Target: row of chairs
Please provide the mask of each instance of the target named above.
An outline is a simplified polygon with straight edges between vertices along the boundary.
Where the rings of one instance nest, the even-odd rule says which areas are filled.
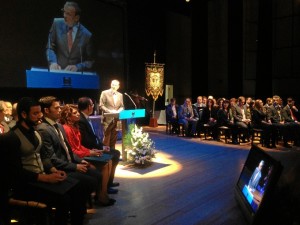
[[[263,137],[263,130],[261,129],[253,128],[252,131],[251,136],[252,136],[251,141],[252,145],[254,142],[257,142],[264,146]],[[220,137],[223,137],[226,144],[227,142],[228,144],[228,139],[231,139],[231,130],[229,127],[225,126],[222,126],[218,128],[220,133]],[[202,128],[204,138],[206,141],[210,135],[211,137],[211,130],[209,125],[208,124],[204,124]],[[166,133],[171,135],[175,133],[175,129],[173,127],[171,122],[167,122],[166,125]],[[177,135],[183,137],[185,136],[185,132],[183,124],[180,124],[179,122],[179,131],[177,131]],[[241,139],[241,136],[239,131],[239,139]],[[200,134],[197,135],[200,136]]]

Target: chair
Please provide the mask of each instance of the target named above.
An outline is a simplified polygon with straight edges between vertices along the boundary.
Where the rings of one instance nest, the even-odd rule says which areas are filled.
[[[179,136],[180,136],[184,137],[185,135],[185,131],[184,124],[182,123],[178,123],[179,129],[178,137]]]
[[[203,125],[204,139],[207,140],[207,136],[211,136],[211,126],[209,124],[205,124]]]
[[[264,138],[264,133],[262,129],[254,128],[252,130],[252,138],[251,143],[253,146],[254,141],[258,141],[263,147],[264,145],[264,140],[263,142]]]
[[[225,141],[226,145],[228,143],[228,139],[230,138],[231,129],[229,127],[225,126],[220,126],[219,129],[220,133],[220,137],[223,136],[224,136]]]
[[[11,197],[9,200],[9,205],[11,206],[12,210],[12,219],[17,220],[19,225],[20,224],[32,224],[47,225],[51,225],[52,223],[52,209],[48,208],[46,204],[41,202],[32,201],[28,201],[16,199]]]
[[[170,121],[166,121],[166,133],[168,134],[172,134],[172,123]]]

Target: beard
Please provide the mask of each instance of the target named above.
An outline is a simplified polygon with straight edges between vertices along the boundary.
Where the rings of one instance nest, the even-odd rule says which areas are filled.
[[[33,127],[37,125],[38,123],[38,121],[35,122],[27,118],[24,120],[24,121],[28,127]]]

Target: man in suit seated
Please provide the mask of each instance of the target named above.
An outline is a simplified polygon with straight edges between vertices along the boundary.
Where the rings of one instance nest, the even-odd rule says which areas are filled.
[[[298,120],[297,116],[298,110],[296,106],[295,107],[295,102],[293,98],[287,98],[287,104],[281,111],[281,115],[284,122],[286,124],[290,127],[290,130],[292,134],[292,138],[295,146],[300,147],[300,123]]]
[[[119,182],[114,182],[115,171],[117,166],[119,162],[120,155],[120,151],[115,149],[108,146],[104,146],[102,142],[96,134],[95,134],[93,126],[91,122],[90,121],[89,116],[92,114],[94,105],[92,100],[90,98],[86,97],[82,97],[78,99],[78,109],[80,113],[80,119],[78,123],[81,135],[81,144],[85,147],[90,149],[94,149],[93,148],[102,150],[105,147],[107,153],[112,155],[112,167],[110,176],[108,184],[108,194],[114,194],[118,192],[118,190],[112,188],[119,186]]]
[[[77,155],[73,154],[72,150],[67,140],[65,132],[61,124],[57,123],[60,118],[61,109],[59,100],[53,96],[46,96],[39,99],[41,105],[43,116],[42,121],[37,127],[37,128],[41,135],[42,139],[44,143],[41,149],[41,156],[43,161],[44,167],[52,172],[57,169],[62,170],[66,172],[68,176],[79,180],[79,182],[86,191],[79,195],[82,197],[83,196],[86,202],[90,199],[90,194],[100,189],[101,185],[102,176],[100,172],[96,169],[90,166],[88,162],[78,157]]]
[[[176,99],[171,97],[170,102],[166,107],[166,119],[167,123],[171,123],[171,132],[174,133],[179,134],[178,114],[179,107],[176,103]]]

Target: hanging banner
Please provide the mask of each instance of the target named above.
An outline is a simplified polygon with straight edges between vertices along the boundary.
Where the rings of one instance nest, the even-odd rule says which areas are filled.
[[[163,94],[164,88],[163,90],[164,72],[164,64],[152,63],[146,63],[145,69],[146,79],[145,83],[146,85],[145,91],[146,91],[147,96],[152,95],[153,100],[156,101],[159,95],[162,96]]]

